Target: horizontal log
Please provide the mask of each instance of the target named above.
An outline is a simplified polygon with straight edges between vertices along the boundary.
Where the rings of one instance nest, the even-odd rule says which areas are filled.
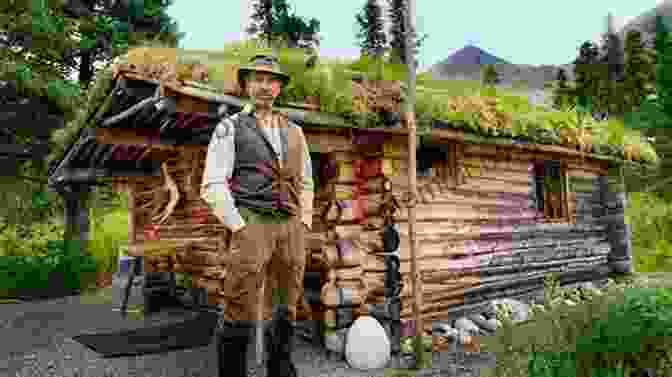
[[[417,205],[415,210],[418,221],[426,219],[439,220],[471,220],[494,221],[499,219],[506,220],[526,220],[530,221],[543,218],[539,211],[532,209],[511,207],[504,209],[495,209],[487,211],[482,209],[469,208],[468,206],[462,206],[443,204],[421,204]],[[395,220],[407,220],[408,216],[408,208],[401,208],[395,216]]]
[[[586,258],[579,264],[574,264],[565,262],[554,267],[548,267],[543,270],[534,270],[530,272],[525,271],[521,272],[504,274],[496,276],[481,277],[477,283],[472,284],[473,287],[477,286],[484,289],[491,284],[508,282],[524,278],[529,273],[528,277],[537,276],[531,274],[546,274],[552,272],[570,271],[577,268],[585,268],[589,266],[601,265],[606,263],[606,256],[598,256],[600,257]],[[435,292],[430,295],[425,290],[423,284],[423,293],[425,293],[425,297],[424,301],[428,302],[445,299],[447,297],[452,297],[454,289],[453,287],[447,287],[441,292]]]
[[[506,182],[511,182],[512,184],[523,185],[527,185],[531,176],[530,172],[513,172],[505,170],[488,169],[482,166],[464,165],[462,173],[468,182],[470,179],[479,178],[486,180],[490,180]]]
[[[344,280],[351,280],[360,279],[364,271],[360,265],[355,267],[351,267],[332,269],[329,272],[329,280],[339,281]]]
[[[227,262],[229,258],[225,255],[216,252],[198,251],[192,250],[184,254],[184,259],[188,261],[192,264],[199,265],[215,266],[219,266],[223,265]]]
[[[467,256],[486,255],[511,255],[515,252],[523,252],[527,255],[533,255],[543,253],[558,253],[576,247],[588,248],[597,246],[601,243],[606,243],[606,236],[602,234],[591,238],[583,238],[579,235],[573,235],[577,238],[559,239],[549,239],[545,238],[529,239],[518,241],[502,239],[493,241],[487,240],[478,240],[456,241],[451,240],[435,242],[419,240],[420,260],[433,260],[449,258],[458,258]],[[410,262],[408,251],[409,244],[407,238],[403,236],[400,257],[401,263]],[[367,257],[364,264],[366,268],[376,261]]]
[[[178,263],[180,264],[175,264],[174,269],[177,272],[181,272],[201,275],[205,277],[211,278],[222,279],[226,276],[226,269],[222,267],[218,266],[206,266],[190,264],[182,263]]]
[[[186,249],[192,246],[193,244],[208,241],[204,238],[193,238],[189,239],[162,239],[154,241],[145,241],[141,243],[135,243],[128,246],[128,256],[134,256],[159,255],[170,255]]]
[[[366,252],[360,243],[347,240],[340,240],[335,244],[331,244],[324,247],[322,255],[331,268],[342,268],[358,266],[362,265],[364,258]]]
[[[508,182],[504,182],[478,177],[467,177],[465,182],[457,186],[458,189],[477,190],[481,190],[495,192],[514,193],[525,194],[529,192],[530,188],[529,184],[523,183],[516,184]]]
[[[325,284],[321,291],[321,301],[324,306],[331,308],[346,306],[356,306],[360,305],[364,302],[367,295],[366,285],[362,284],[359,289],[344,288],[340,288],[333,284]]]
[[[192,280],[194,287],[204,288],[208,294],[214,295],[219,294],[223,287],[223,281],[219,279],[210,279],[205,277],[199,276],[194,276]]]
[[[471,155],[465,155],[463,161],[463,166],[470,168],[474,167],[479,168],[484,171],[498,171],[520,175],[529,175],[532,171],[530,162],[525,162],[513,160],[507,160],[487,158]]]
[[[503,194],[500,198],[495,195],[462,195],[450,192],[445,192],[432,197],[430,204],[440,204],[453,205],[470,206],[476,208],[481,208],[494,210],[498,208],[521,207],[528,207],[529,199],[528,197],[518,197],[506,198]]]

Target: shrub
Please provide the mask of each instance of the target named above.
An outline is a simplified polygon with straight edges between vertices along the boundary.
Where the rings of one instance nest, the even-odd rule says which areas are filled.
[[[16,255],[0,257],[0,296],[9,297],[55,297],[74,293],[78,290],[86,287],[93,281],[96,270],[95,259],[87,255],[82,255],[79,245],[74,241],[68,242],[62,241],[48,241],[47,248],[45,255]]]
[[[97,261],[99,271],[110,272],[115,271],[117,259],[121,247],[128,243],[128,210],[122,206],[100,217],[92,216],[92,232],[88,246],[88,251]]]
[[[632,242],[635,267],[637,271],[646,272],[669,271],[672,266],[672,245],[668,237],[672,232],[672,204],[649,193],[635,192],[629,194],[628,200],[629,204],[626,210],[626,218],[632,229]]]
[[[502,325],[494,336],[486,338],[484,342],[488,349],[496,355],[497,364],[494,369],[485,371],[485,375],[498,376],[583,376],[587,377],[606,376],[629,376],[629,371],[637,371],[643,368],[654,368],[661,375],[671,375],[672,369],[672,333],[672,313],[672,290],[664,288],[644,288],[635,282],[617,285],[612,282],[604,294],[591,296],[573,307],[563,304],[563,296],[572,295],[576,298],[576,290],[555,291],[555,296],[541,308],[537,307],[532,320],[515,326],[503,312],[497,312]],[[551,290],[552,286],[547,285],[546,291]]]

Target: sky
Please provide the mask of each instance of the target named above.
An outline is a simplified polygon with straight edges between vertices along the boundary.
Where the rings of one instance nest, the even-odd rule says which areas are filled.
[[[488,52],[515,64],[552,65],[566,64],[576,57],[579,45],[588,39],[598,42],[601,34],[606,30],[606,16],[611,10],[617,30],[630,19],[653,7],[663,0],[568,0],[560,1],[514,0],[501,1],[489,0],[416,0],[416,23],[418,31],[428,34],[419,56],[421,71],[426,69],[468,44],[473,44]],[[228,42],[245,38],[244,28],[248,26],[252,0],[176,0],[167,13],[177,20],[181,31],[187,33],[179,47],[190,49],[219,49]],[[357,31],[354,16],[362,7],[366,0],[319,1],[315,0],[288,0],[292,10],[299,16],[318,19],[321,23],[321,40],[320,54],[324,56],[348,58],[358,56],[359,52],[355,37]],[[379,0],[383,6],[386,0]]]

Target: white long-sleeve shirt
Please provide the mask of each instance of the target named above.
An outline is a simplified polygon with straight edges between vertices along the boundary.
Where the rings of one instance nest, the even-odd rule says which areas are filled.
[[[235,127],[232,121],[237,115],[223,119],[217,126],[209,143],[201,188],[201,196],[210,207],[217,218],[234,233],[246,225],[237,208],[229,186],[233,173],[235,158]],[[312,222],[314,191],[314,183],[312,175],[312,165],[309,150],[303,132],[299,132],[305,157],[303,166],[301,199],[302,211],[301,217],[302,221],[308,228],[312,228]],[[268,126],[257,120],[257,126],[262,130],[275,151],[281,157],[280,162],[281,166],[287,156],[280,153],[286,153],[287,145],[283,147],[279,127]]]

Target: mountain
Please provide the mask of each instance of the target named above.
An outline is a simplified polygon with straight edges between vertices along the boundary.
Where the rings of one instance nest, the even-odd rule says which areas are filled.
[[[470,65],[477,64],[481,65],[494,64],[511,64],[503,59],[493,55],[474,45],[468,45],[451,55],[446,59],[438,63],[440,64],[461,65]]]
[[[534,103],[542,102],[546,96],[543,95],[545,83],[554,80],[557,70],[556,66],[547,65],[537,66],[521,64],[514,64],[487,52],[475,45],[468,45],[430,67],[429,71],[434,79],[452,79],[481,80],[482,69],[484,65],[494,64],[502,83],[498,86],[505,87],[514,87],[526,93]]]

